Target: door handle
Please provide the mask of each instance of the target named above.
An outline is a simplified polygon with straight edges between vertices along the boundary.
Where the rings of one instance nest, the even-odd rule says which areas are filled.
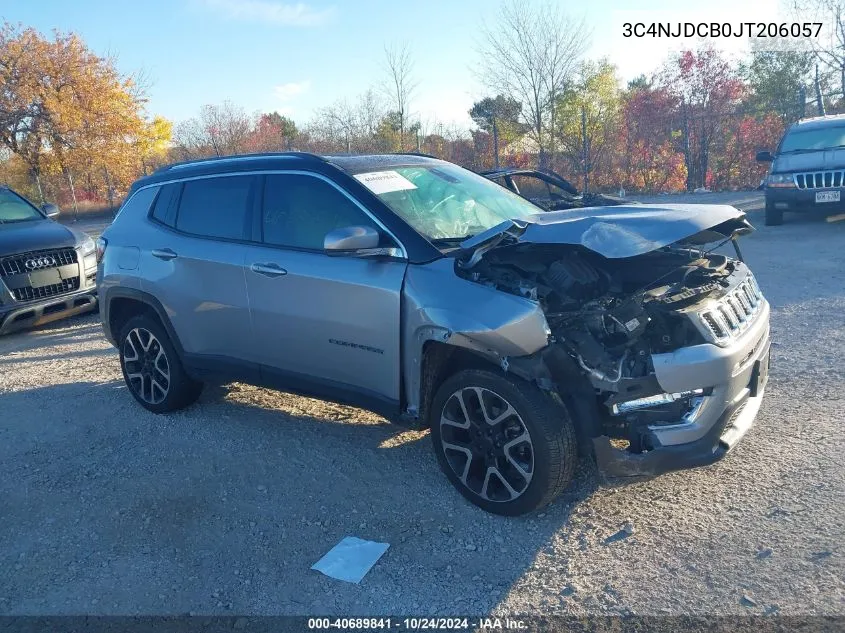
[[[174,259],[178,256],[174,251],[168,248],[162,249],[155,249],[150,252],[155,257],[167,261]]]
[[[287,271],[276,264],[272,263],[253,263],[250,267],[253,272],[272,278],[283,276],[287,274]]]

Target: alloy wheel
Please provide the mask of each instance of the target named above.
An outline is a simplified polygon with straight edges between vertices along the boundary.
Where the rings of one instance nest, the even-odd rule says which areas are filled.
[[[447,462],[455,474],[466,488],[483,499],[494,502],[510,502],[522,495],[530,484],[534,471],[534,449],[528,429],[514,407],[501,396],[488,389],[477,387],[466,387],[454,392],[447,400],[441,413],[440,424],[440,439]]]
[[[123,362],[127,382],[136,395],[144,401],[150,404],[159,404],[167,397],[170,387],[170,365],[162,345],[152,332],[144,328],[134,328],[129,332],[124,341],[123,348]]]

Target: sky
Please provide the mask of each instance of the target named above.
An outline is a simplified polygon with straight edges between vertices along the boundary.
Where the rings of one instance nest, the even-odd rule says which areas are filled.
[[[353,99],[370,87],[378,88],[384,77],[384,46],[407,43],[412,51],[417,88],[411,103],[411,112],[425,121],[470,126],[467,111],[474,101],[488,94],[475,75],[480,60],[478,26],[495,23],[498,0],[153,0],[143,2],[119,0],[0,0],[0,16],[10,22],[34,27],[46,34],[55,29],[79,33],[96,53],[114,55],[122,73],[141,72],[146,79],[149,115],[162,115],[177,123],[197,114],[202,105],[232,100],[250,112],[280,111],[302,124],[318,109],[342,98]],[[779,0],[688,0],[680,10],[677,0],[592,0],[586,3],[559,0],[566,13],[583,23],[588,58],[606,57],[617,66],[622,81],[653,72],[672,52],[696,41],[627,39],[622,36],[622,22],[687,21],[770,21],[778,17]],[[711,40],[730,55],[741,55],[748,47],[747,40]]]

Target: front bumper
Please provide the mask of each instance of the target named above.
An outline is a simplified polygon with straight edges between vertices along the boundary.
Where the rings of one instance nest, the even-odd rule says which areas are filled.
[[[95,309],[97,305],[96,288],[89,288],[83,290],[35,302],[10,307],[0,305],[0,335],[38,326],[75,315],[84,313]]]
[[[837,213],[845,211],[845,188],[802,189],[780,188],[774,188],[768,187],[765,191],[766,204],[777,210],[792,212],[825,211],[832,213]],[[828,202],[816,203],[815,194],[820,191],[840,191],[840,202]]]
[[[730,345],[723,347],[707,344],[683,348],[671,353],[652,355],[656,379],[666,393],[678,393],[707,388],[708,395],[701,397],[691,412],[676,424],[648,426],[648,438],[651,450],[635,453],[614,448],[607,436],[593,438],[593,447],[599,469],[610,477],[655,476],[666,472],[712,464],[726,455],[752,426],[762,402],[770,355],[769,304],[763,300],[764,304],[752,326]]]

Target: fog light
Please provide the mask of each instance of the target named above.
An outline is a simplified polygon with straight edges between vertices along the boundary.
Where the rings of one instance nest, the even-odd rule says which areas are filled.
[[[690,391],[670,394],[669,393],[659,394],[612,405],[611,408],[613,415],[621,415],[632,411],[654,407],[669,404],[678,400],[694,396],[701,396],[704,392],[703,388]]]

